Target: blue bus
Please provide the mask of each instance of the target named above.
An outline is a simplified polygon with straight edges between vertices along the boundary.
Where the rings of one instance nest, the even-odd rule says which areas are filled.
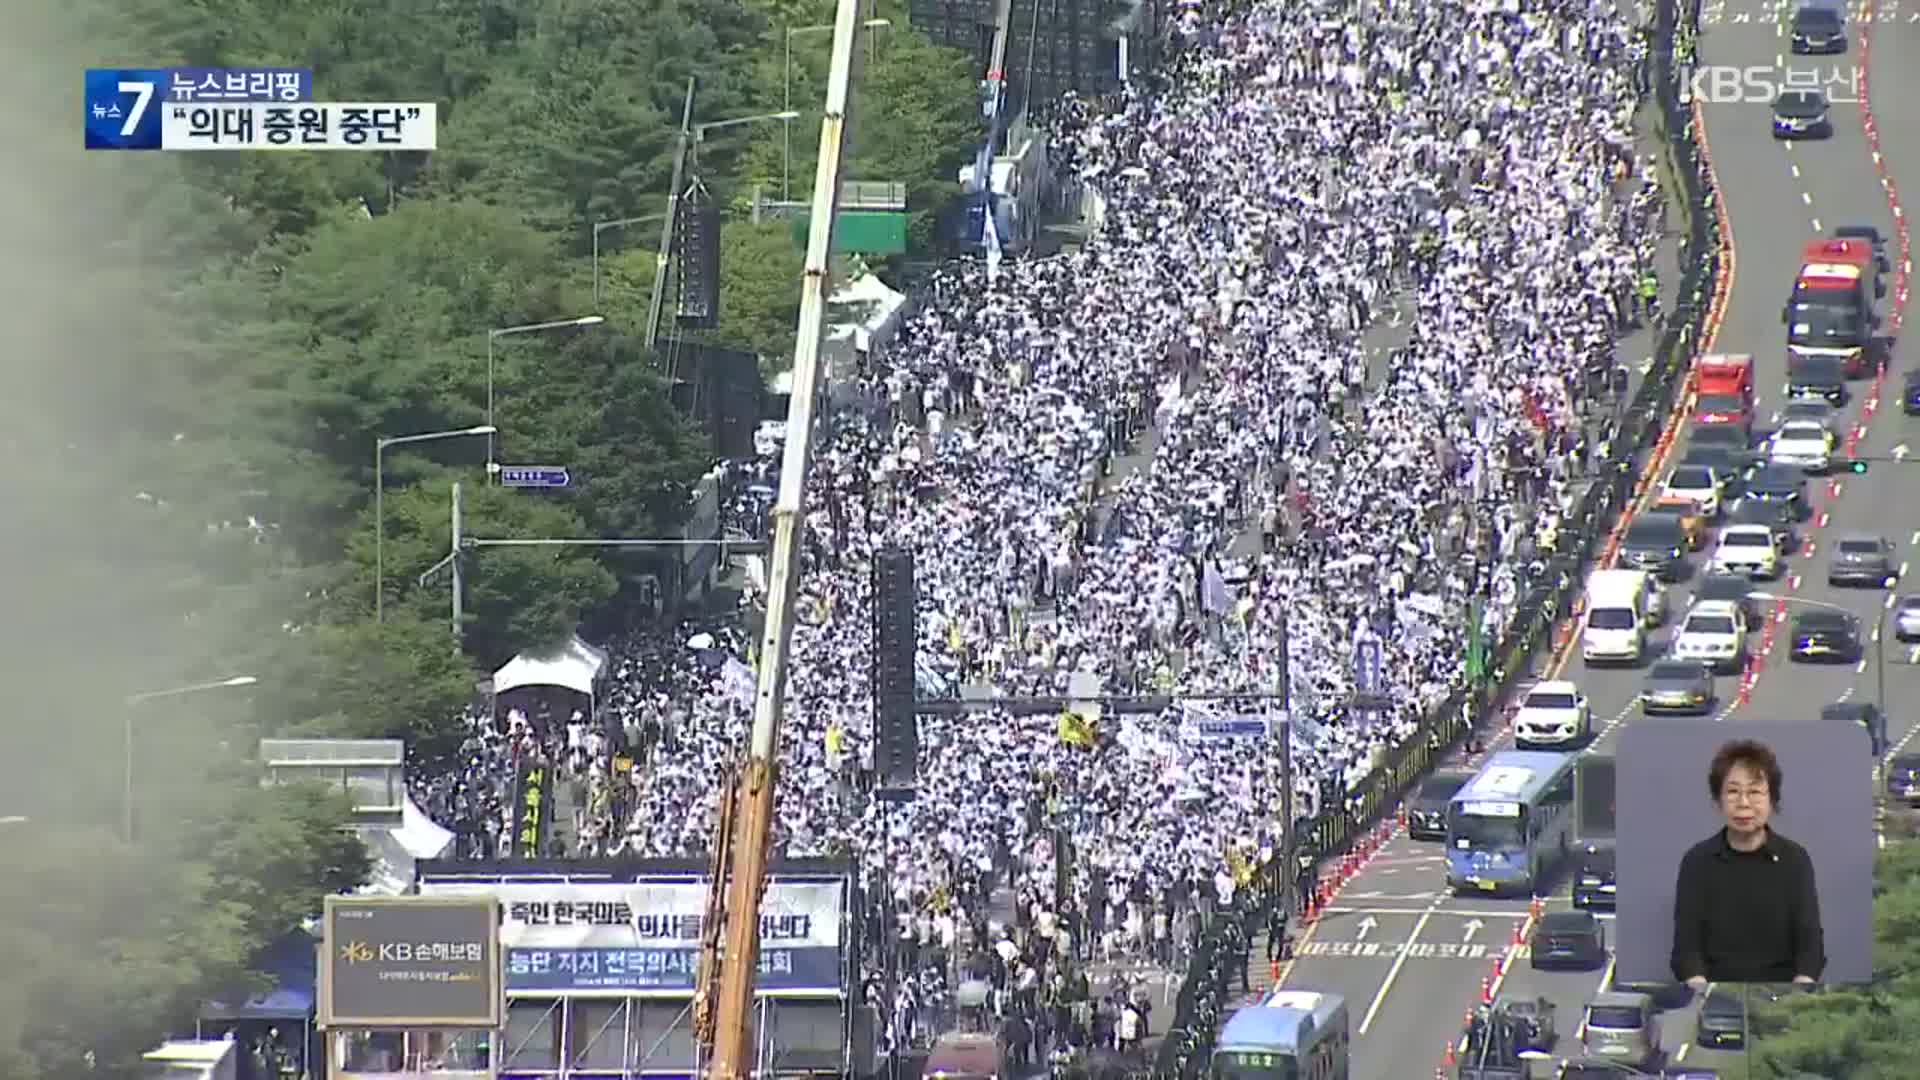
[[[1349,1031],[1347,1007],[1341,995],[1321,992],[1275,989],[1256,1005],[1234,1013],[1219,1033],[1212,1056],[1212,1080],[1349,1080]]]
[[[1447,828],[1448,883],[1454,890],[1487,893],[1518,890],[1530,894],[1554,866],[1568,858],[1574,845],[1574,776],[1577,754],[1507,751],[1492,754],[1478,773],[1455,794],[1448,807]]]

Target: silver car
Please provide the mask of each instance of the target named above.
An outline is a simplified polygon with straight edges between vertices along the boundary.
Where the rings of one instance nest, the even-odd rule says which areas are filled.
[[[1583,1043],[1587,1054],[1605,1059],[1636,1064],[1647,1063],[1659,1055],[1661,1049],[1654,1001],[1649,994],[1606,991],[1596,995],[1587,1003]]]
[[[1862,585],[1873,587],[1883,587],[1891,584],[1897,574],[1892,543],[1883,538],[1865,534],[1849,534],[1841,537],[1834,551],[1828,570],[1828,582],[1830,586]]]
[[[1904,642],[1920,640],[1920,595],[1910,594],[1899,599],[1893,611],[1894,632],[1897,639]]]
[[[1782,424],[1797,422],[1815,423],[1831,433],[1836,433],[1839,422],[1839,414],[1833,405],[1825,400],[1791,400],[1781,409],[1780,418]]]

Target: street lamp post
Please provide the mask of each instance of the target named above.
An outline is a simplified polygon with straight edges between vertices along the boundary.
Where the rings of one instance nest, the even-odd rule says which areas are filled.
[[[376,439],[375,465],[376,475],[376,623],[384,622],[384,453],[390,447],[400,445],[482,435],[489,436],[489,444],[497,429],[491,423],[465,428],[381,438]]]
[[[493,329],[488,332],[487,347],[486,424],[488,428],[487,463],[490,483],[495,470],[495,442],[493,438],[495,422],[495,342],[503,337],[551,330],[598,325],[606,320],[601,316],[596,314],[586,316]]]
[[[134,820],[133,785],[134,761],[133,741],[134,733],[134,710],[141,704],[156,699],[186,696],[223,689],[244,687],[256,684],[259,679],[250,675],[241,675],[219,680],[166,689],[137,693],[124,697],[123,824],[123,837],[129,843],[133,840]],[[28,820],[22,817],[0,819],[0,824],[20,823]]]
[[[794,37],[804,34],[826,32],[835,29],[834,24],[820,24],[786,29],[783,69],[783,110],[792,113],[791,85],[792,43]],[[783,202],[791,202],[790,181],[791,149],[791,120],[798,117],[796,113],[783,121],[783,164],[781,198]],[[873,18],[860,23],[860,29],[877,29],[891,26],[891,20],[883,18]]]
[[[692,147],[702,142],[707,131],[750,123],[772,120],[786,121],[798,116],[792,110],[696,124],[691,121],[694,95],[694,80],[690,77],[683,109],[682,125],[676,148],[670,180],[669,201],[663,224],[644,338],[645,347],[651,352],[656,345],[664,308],[664,287],[667,268],[671,252],[687,158]]]
[[[1873,635],[1876,690],[1875,704],[1880,716],[1880,722],[1884,724],[1886,715],[1885,664],[1885,622],[1889,606],[1881,605],[1876,616]],[[1764,592],[1748,594],[1760,600],[1795,604],[1852,614],[1851,609],[1839,604],[1808,598]]]
[[[606,230],[660,220],[665,214],[652,214],[613,220],[595,222],[592,226],[592,260],[593,298],[595,309],[600,309],[602,305],[600,266],[600,234]]]

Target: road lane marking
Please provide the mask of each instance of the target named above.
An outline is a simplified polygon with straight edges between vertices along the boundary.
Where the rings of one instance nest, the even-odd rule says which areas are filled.
[[[1332,906],[1322,910],[1329,914],[1366,914],[1411,917],[1419,916],[1431,910],[1440,915],[1489,919],[1508,919],[1525,921],[1526,910],[1499,910],[1414,907],[1409,908]],[[1570,898],[1560,897],[1555,899],[1570,902]],[[1603,919],[1612,916],[1600,914]]]
[[[1316,941],[1309,946],[1296,949],[1296,956],[1306,958],[1364,960],[1372,959],[1475,960],[1484,960],[1498,953],[1490,953],[1488,944],[1481,942],[1460,943],[1427,941],[1417,942]]]
[[[1385,999],[1408,957],[1404,949],[1394,959],[1357,1030],[1357,1035],[1363,1037],[1367,1034]],[[1419,916],[1404,945],[1410,946],[1414,944],[1439,905],[1438,900]]]

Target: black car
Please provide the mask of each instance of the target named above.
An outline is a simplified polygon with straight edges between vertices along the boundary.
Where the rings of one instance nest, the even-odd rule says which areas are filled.
[[[1905,375],[1901,401],[1903,410],[1906,415],[1920,415],[1920,370],[1910,371]]]
[[[1727,518],[1728,524],[1747,524],[1764,525],[1773,531],[1776,546],[1783,555],[1791,555],[1799,550],[1800,545],[1797,525],[1802,518],[1796,500],[1779,500],[1743,497],[1734,504]]]
[[[1787,89],[1780,92],[1773,104],[1772,132],[1775,139],[1828,138],[1833,134],[1828,102],[1824,94],[1817,90],[1807,89]]]
[[[1859,621],[1850,613],[1822,609],[1806,611],[1796,616],[1791,625],[1791,660],[1798,662],[1858,663],[1865,656]]]
[[[1473,777],[1472,771],[1437,771],[1425,780],[1407,803],[1407,831],[1412,839],[1445,841],[1447,828],[1447,811],[1451,798]]]
[[[1572,902],[1575,908],[1590,910],[1614,910],[1616,895],[1616,861],[1614,848],[1589,844],[1573,877]]]
[[[1914,807],[1920,807],[1920,753],[1902,753],[1887,761],[1884,772],[1887,799],[1898,801]]]
[[[1823,723],[1838,724],[1842,723],[1858,725],[1866,730],[1872,755],[1877,758],[1887,749],[1887,726],[1885,717],[1877,705],[1869,702],[1847,701],[1828,704],[1821,709],[1820,718]]]
[[[1703,1000],[1697,1023],[1696,1044],[1703,1049],[1741,1049],[1745,1046],[1746,1010],[1742,995],[1743,987],[1737,985],[1715,984],[1710,986]]]
[[[1686,564],[1686,553],[1690,545],[1680,515],[1663,512],[1647,512],[1637,516],[1627,530],[1618,551],[1617,562],[1621,568],[1650,571],[1663,581],[1673,582],[1683,577]]]
[[[1808,483],[1804,472],[1796,468],[1770,465],[1759,470],[1748,480],[1743,500],[1750,500],[1783,504],[1794,521],[1804,522],[1812,516],[1811,502],[1808,496]]]
[[[1712,711],[1716,698],[1712,671],[1704,664],[1682,661],[1660,661],[1650,668],[1640,696],[1641,707],[1645,713],[1687,713],[1702,715]]]
[[[1848,43],[1843,19],[1839,11],[1825,6],[1807,5],[1796,9],[1790,28],[1790,46],[1792,54],[1801,55],[1824,54],[1842,54],[1847,51]]]
[[[1737,496],[1744,488],[1743,474],[1753,466],[1753,454],[1749,451],[1735,451],[1720,446],[1702,445],[1688,445],[1677,462],[1680,467],[1701,467],[1713,469],[1716,474],[1731,477],[1722,490],[1723,497]]]
[[[1583,911],[1563,911],[1546,914],[1536,924],[1530,944],[1531,965],[1537,969],[1564,966],[1590,970],[1606,965],[1608,957],[1602,925],[1593,914]]]
[[[1840,538],[1832,554],[1828,572],[1829,586],[1853,586],[1888,587],[1898,577],[1893,545],[1885,538],[1864,534],[1849,534]]]
[[[1815,397],[1823,399],[1838,407],[1844,405],[1849,397],[1844,363],[1833,355],[1794,356],[1789,362],[1787,393],[1791,397]],[[1790,323],[1789,343],[1821,347],[1834,347],[1830,344],[1859,336],[1858,316],[1843,316],[1817,308],[1794,315],[1798,321]]]
[[[1715,573],[1702,578],[1697,585],[1694,595],[1694,601],[1720,601],[1732,603],[1741,611],[1745,627],[1750,633],[1764,628],[1766,614],[1765,604],[1752,596],[1755,591],[1752,581],[1743,574]]]

